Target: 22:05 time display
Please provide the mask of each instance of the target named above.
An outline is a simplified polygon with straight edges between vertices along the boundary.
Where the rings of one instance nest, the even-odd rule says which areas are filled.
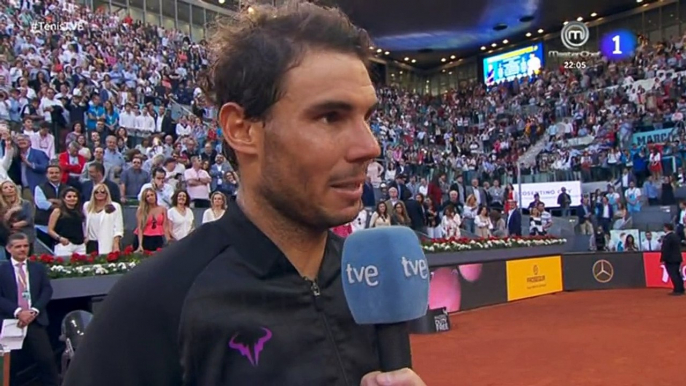
[[[582,61],[564,61],[563,65],[565,69],[583,69],[587,68],[586,62]]]

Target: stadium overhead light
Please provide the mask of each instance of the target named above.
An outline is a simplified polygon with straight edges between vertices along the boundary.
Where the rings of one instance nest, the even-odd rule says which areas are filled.
[[[641,3],[644,1],[642,0],[636,0],[637,3]]]
[[[564,20],[563,25],[567,25],[569,22],[570,21],[565,21]]]
[[[403,74],[403,71],[400,71],[399,74]]]
[[[576,19],[578,22],[582,22],[583,21],[583,17],[579,17]]]
[[[404,60],[404,61],[408,61],[411,59],[409,57],[405,57]]]
[[[593,17],[597,17],[598,14],[594,12],[589,16]]]
[[[506,39],[504,39],[503,42],[503,44],[507,44],[510,42]]]
[[[389,55],[391,53],[389,51],[385,51],[384,53],[385,55]]]
[[[452,75],[452,72],[449,72],[449,75]]]
[[[443,71],[442,69],[442,73],[445,73],[446,72],[445,68]]]
[[[539,29],[537,32],[540,34],[544,32],[544,30],[543,29]]]
[[[442,62],[446,62],[446,58],[442,58],[441,61]]]
[[[249,6],[247,10],[249,14],[253,14],[255,11],[255,9],[251,6]],[[222,0],[224,1],[226,0]]]
[[[427,80],[426,82],[427,84],[430,83],[430,80]]]
[[[370,51],[371,50],[372,50],[376,49],[372,46],[369,46]]]
[[[382,52],[382,48],[381,50],[380,48],[376,50],[377,53],[381,53]]]
[[[527,32],[526,35],[526,37],[530,37],[533,35],[529,32]]]
[[[451,55],[450,58],[452,60],[453,60],[457,57],[455,55]]]
[[[225,0],[218,0],[219,4],[224,4],[225,2]]]
[[[481,48],[482,51],[486,50],[486,48],[487,47],[483,46]]]
[[[411,62],[412,63],[416,63],[416,59],[412,59]]]
[[[492,47],[496,47],[498,45],[496,43],[492,43],[491,45]]]

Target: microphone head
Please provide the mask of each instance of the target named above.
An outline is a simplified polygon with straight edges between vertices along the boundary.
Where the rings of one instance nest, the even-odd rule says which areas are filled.
[[[410,228],[402,226],[389,226],[359,230],[347,237],[343,247],[341,270],[344,293],[353,317],[358,324],[393,324],[417,319],[425,315],[428,307],[430,273],[428,264],[417,235]]]

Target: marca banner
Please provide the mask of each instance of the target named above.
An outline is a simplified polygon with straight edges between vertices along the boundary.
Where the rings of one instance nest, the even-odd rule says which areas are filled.
[[[507,281],[507,295],[508,301],[517,300],[563,291],[561,256],[553,256],[540,258],[506,261]]]
[[[566,193],[570,195],[571,202],[571,206],[579,205],[582,196],[581,181],[566,181],[562,182],[530,183],[522,183],[520,192],[519,185],[514,184],[517,202],[521,194],[522,199],[522,203],[524,207],[528,206],[530,202],[534,201],[534,195],[539,193],[540,199],[544,204],[546,208],[559,207],[557,201],[563,187],[566,189]]]
[[[660,252],[647,252],[643,253],[646,287],[653,288],[673,288],[664,265],[660,261]],[[681,267],[682,278],[686,283],[686,264]],[[686,260],[686,253],[682,253],[682,255]]]
[[[645,146],[649,142],[657,143],[661,144],[667,142],[671,139],[671,135],[673,131],[673,127],[669,129],[663,129],[655,130],[647,132],[640,132],[632,134],[632,144],[639,146]]]
[[[563,255],[562,259],[564,291],[580,290],[639,288],[645,288],[646,284],[645,279],[643,253],[624,252],[622,253],[596,253]]]

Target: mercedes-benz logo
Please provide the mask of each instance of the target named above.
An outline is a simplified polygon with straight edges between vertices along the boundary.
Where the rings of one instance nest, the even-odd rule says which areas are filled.
[[[614,269],[612,265],[609,261],[605,260],[599,260],[594,263],[592,268],[592,272],[595,280],[600,283],[607,283],[611,281],[614,275]]]

